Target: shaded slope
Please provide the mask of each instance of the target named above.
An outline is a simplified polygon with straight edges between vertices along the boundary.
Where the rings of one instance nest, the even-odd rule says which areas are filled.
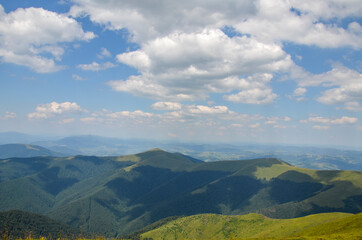
[[[292,219],[272,219],[256,214],[252,214],[237,216],[230,216],[210,214],[196,215],[188,217],[179,218],[151,231],[140,234],[141,238],[166,239],[223,239],[270,238],[276,238],[285,239],[290,237],[319,236],[328,235],[338,233],[345,236],[353,235],[357,237],[362,237],[362,214],[353,215],[342,213],[329,213],[323,214],[312,215],[304,217]]]
[[[96,219],[105,218],[112,223],[107,228],[107,232],[112,236],[119,236],[139,229],[148,224],[169,216],[190,215],[201,213],[240,214],[258,211],[270,216],[282,218],[304,216],[311,213],[338,210],[349,212],[359,212],[360,204],[358,197],[361,192],[361,176],[359,172],[348,172],[338,171],[334,173],[297,168],[277,159],[261,159],[237,161],[227,161],[199,163],[158,149],[128,157],[137,159],[136,164],[125,168],[110,176],[105,184],[92,193],[78,200],[74,201],[69,205],[54,209],[49,215],[65,222],[75,224],[85,230],[96,228],[103,233]],[[353,187],[343,190],[338,186],[347,182]],[[350,196],[357,197],[346,207],[344,203]],[[72,209],[81,207],[84,214],[75,214]],[[327,210],[323,209],[324,204],[330,204]],[[338,192],[339,196],[334,196],[334,192]],[[94,208],[89,211],[88,206]]]
[[[0,212],[0,234],[1,238],[8,239],[12,239],[25,238],[29,236],[35,238],[46,237],[49,239],[56,239],[60,237],[64,237],[68,238],[73,239],[80,236],[86,236],[87,234],[82,233],[77,229],[53,220],[47,217],[40,215],[17,210],[11,210],[13,211]]]
[[[116,157],[112,158],[105,158],[80,156],[65,158],[39,157],[29,158],[17,158],[0,160],[0,194],[0,210],[18,209],[38,213],[45,213],[49,211],[60,203],[66,203],[68,199],[76,199],[80,197],[79,193],[82,189],[89,190],[89,187],[95,187],[99,185],[99,177],[103,178],[120,168],[132,165],[134,162],[126,160],[121,160]],[[82,192],[87,195],[87,190]],[[88,185],[84,185],[84,180]]]

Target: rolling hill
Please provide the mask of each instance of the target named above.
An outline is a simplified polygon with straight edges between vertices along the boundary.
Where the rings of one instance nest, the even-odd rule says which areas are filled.
[[[362,173],[358,171],[324,171],[299,168],[274,158],[232,161],[202,162],[196,159],[177,153],[171,153],[156,149],[138,154],[113,157],[78,156],[62,158],[47,157],[17,158],[0,160],[0,210],[19,209],[42,214],[69,225],[77,227],[83,231],[94,232],[104,236],[115,237],[125,235],[166,217],[210,213],[232,215],[251,213],[260,213],[266,216],[276,218],[294,218],[316,213],[333,212],[359,213],[362,209]]]
[[[358,214],[336,213],[324,213],[322,214],[311,215],[299,218],[289,219],[271,219],[259,214],[252,214],[232,216],[211,214],[205,214],[179,218],[169,222],[155,229],[141,233],[137,237],[140,239],[167,239],[171,240],[180,239],[216,239],[220,240],[227,239],[362,239],[362,213]]]

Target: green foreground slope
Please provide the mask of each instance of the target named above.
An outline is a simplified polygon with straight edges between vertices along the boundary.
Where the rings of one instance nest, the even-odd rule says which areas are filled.
[[[234,216],[230,216],[211,214],[203,214],[179,218],[151,231],[141,234],[141,239],[151,238],[154,239],[216,239],[220,240],[225,239],[317,239],[362,239],[362,213],[358,214],[336,213],[322,213],[299,218],[289,219],[271,219],[259,214],[251,214]]]

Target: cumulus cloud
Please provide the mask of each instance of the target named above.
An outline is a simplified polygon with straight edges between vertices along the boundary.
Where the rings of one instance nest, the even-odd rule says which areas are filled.
[[[327,12],[330,10],[339,10],[338,6],[330,6],[329,1],[319,1],[323,4],[316,4],[310,2],[310,5],[300,4],[299,1],[287,1],[281,0],[277,1],[259,0],[256,4],[258,11],[256,15],[246,19],[245,21],[235,24],[235,28],[241,32],[246,32],[261,38],[277,41],[277,40],[294,42],[300,44],[311,45],[315,45],[319,47],[334,47],[350,46],[358,49],[362,48],[361,33],[359,30],[355,31],[349,28],[345,28],[339,27],[335,24],[329,24],[324,21],[338,17],[343,18],[348,16],[335,13],[336,14],[327,15],[321,11],[317,11],[316,5],[324,6],[323,12]],[[349,4],[345,2],[344,7],[354,7],[356,3]],[[361,26],[355,21],[353,24],[357,30]],[[354,14],[358,14],[358,9],[351,10]]]
[[[268,104],[274,101],[278,94],[273,93],[272,88],[268,84],[272,78],[272,74],[256,74],[245,79],[242,79],[244,85],[238,89],[243,90],[238,93],[224,96],[224,99],[230,101],[239,103],[254,104]]]
[[[200,105],[190,105],[192,106],[188,106],[185,108],[185,112],[193,114],[217,114],[230,113],[228,107],[224,106],[214,106],[212,107]]]
[[[79,68],[83,70],[92,71],[100,71],[115,67],[116,65],[110,62],[100,63],[102,64],[100,64],[96,62],[92,62],[91,64],[83,64],[77,65],[77,68]]]
[[[72,74],[72,78],[78,81],[83,81],[84,79],[84,78],[76,74]]]
[[[312,123],[327,124],[340,125],[349,124],[353,124],[357,122],[359,120],[356,118],[352,117],[342,116],[341,118],[337,118],[331,119],[333,118],[327,118],[319,116],[310,116],[307,120],[303,120],[300,122],[305,123],[311,122]]]
[[[292,0],[278,0],[274,1],[264,0],[251,1],[245,0],[235,1],[231,0],[221,1],[193,1],[189,0],[168,2],[166,3],[154,1],[128,1],[124,0],[116,1],[108,0],[104,1],[90,0],[75,0],[76,5],[72,7],[70,13],[74,16],[88,16],[94,22],[102,25],[106,28],[112,30],[128,29],[131,34],[132,40],[141,43],[157,38],[166,36],[175,32],[183,32],[188,33],[201,31],[206,28],[221,28],[225,26],[231,26],[243,33],[251,34],[259,38],[269,39],[273,41],[289,41],[298,43],[323,47],[330,47],[351,46],[357,48],[362,46],[360,25],[356,22],[351,22],[349,27],[345,28],[340,27],[335,24],[329,24],[328,20],[342,19],[353,16],[359,17],[362,10],[358,0],[343,1],[333,0],[322,0],[317,2],[310,0],[306,1]]]
[[[73,118],[67,118],[66,119],[62,119],[62,120],[58,122],[61,124],[67,124],[72,123],[76,120]]]
[[[330,129],[330,126],[326,126],[314,125],[313,128],[319,130],[326,130]]]
[[[28,118],[31,119],[45,119],[66,113],[79,112],[85,111],[76,103],[74,102],[64,102],[62,103],[52,102],[50,103],[44,104],[40,104],[36,107],[35,112],[28,114]]]
[[[65,67],[57,64],[64,52],[64,47],[59,45],[59,43],[72,42],[81,40],[86,42],[96,36],[91,32],[84,32],[80,24],[75,20],[64,15],[53,12],[40,8],[21,8],[9,13],[5,13],[4,9],[0,4],[0,56],[2,61],[25,66],[39,73],[47,73],[57,71]]]
[[[321,86],[330,89],[324,90],[321,94],[316,100],[320,102],[326,104],[344,104],[346,109],[354,111],[359,111],[359,105],[362,100],[362,76],[359,72],[338,64],[333,67],[333,69],[325,73],[313,75],[312,74],[299,80],[299,86]]]
[[[0,120],[4,120],[17,118],[15,117],[17,116],[16,113],[12,112],[4,112],[6,113],[2,116],[0,116]]]
[[[362,107],[360,103],[358,102],[347,102],[343,108],[347,110],[353,111],[355,112],[362,111]]]
[[[155,115],[152,113],[145,112],[140,110],[133,111],[123,111],[115,112],[104,109],[103,111],[91,114],[94,116],[92,117],[105,117],[113,119],[130,118],[138,118],[140,117],[145,118],[149,118]]]
[[[296,88],[293,93],[293,97],[298,101],[302,101],[305,100],[305,94],[307,91],[307,89],[306,88],[298,87],[300,88]]]
[[[151,107],[156,110],[180,110],[182,108],[182,104],[174,102],[157,102],[153,104],[152,105]]]
[[[308,0],[309,4],[299,1],[279,0],[275,1],[263,0],[250,1],[246,0],[237,1],[231,0],[221,1],[173,1],[165,3],[156,1],[121,1],[74,0],[75,5],[71,6],[70,15],[76,17],[89,17],[91,21],[111,30],[128,29],[130,40],[139,44],[140,48],[135,51],[125,52],[117,55],[118,62],[134,67],[140,73],[121,80],[110,81],[109,85],[116,91],[129,92],[135,95],[162,100],[175,101],[206,99],[212,93],[223,93],[225,100],[238,103],[255,104],[270,104],[278,97],[269,84],[274,74],[289,70],[293,63],[289,55],[284,52],[281,45],[284,41],[322,47],[335,47],[348,46],[358,49],[362,46],[361,27],[359,23],[350,21],[345,28],[335,23],[336,19],[342,20],[350,16],[360,16],[360,8],[355,0],[341,2],[322,0],[317,3]],[[226,27],[236,31],[236,35],[230,37],[220,30]],[[294,92],[299,96],[293,96],[299,101],[304,100],[304,93]],[[269,76],[267,81],[259,81],[261,75]],[[299,91],[306,88],[300,87]]]
[[[187,32],[187,33],[200,31],[206,28],[219,28],[236,19],[240,21],[249,15],[255,13],[255,6],[252,1],[244,0],[238,1],[230,0],[226,0],[222,2],[216,0],[204,1],[195,1],[191,0],[179,1],[170,1],[166,2],[141,0],[142,1],[130,1],[124,0],[114,1],[110,0],[100,1],[95,0],[91,1],[79,0],[75,0],[76,5],[71,8],[70,14],[74,16],[88,16],[94,22],[102,25],[106,28],[112,30],[120,30],[126,28],[131,34],[133,40],[139,42],[143,42],[160,37],[166,36],[174,32]]]
[[[275,125],[274,128],[278,128],[278,125],[280,129],[282,127],[280,126],[284,126],[282,125],[277,124],[281,121],[286,122],[290,122],[292,119],[290,117],[286,116],[284,117],[266,117],[266,122],[265,120],[264,124],[269,125]]]
[[[254,124],[249,124],[248,127],[254,129],[256,129],[260,127],[260,123],[256,123]]]
[[[97,55],[100,59],[107,58],[111,57],[112,56],[111,54],[106,48],[102,47],[101,50],[101,52]]]
[[[230,38],[219,29],[209,29],[201,32],[188,34],[182,33],[177,33],[151,41],[143,45],[141,49],[136,51],[123,53],[117,56],[118,61],[136,68],[142,75],[131,76],[126,80],[112,81],[108,83],[114,90],[129,92],[138,95],[159,99],[168,99],[176,101],[185,100],[206,99],[210,93],[226,93],[236,90],[242,91],[237,95],[224,96],[226,100],[255,104],[270,103],[277,97],[268,85],[273,76],[271,72],[285,71],[291,66],[292,62],[289,55],[285,53],[279,45],[271,43],[264,43],[245,36]],[[240,76],[250,75],[248,78]]]

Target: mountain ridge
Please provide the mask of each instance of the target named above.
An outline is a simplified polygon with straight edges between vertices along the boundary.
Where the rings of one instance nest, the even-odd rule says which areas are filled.
[[[118,237],[134,231],[166,217],[210,213],[236,215],[257,212],[273,218],[293,218],[321,212],[338,211],[356,213],[362,211],[362,173],[358,171],[326,171],[298,168],[275,158],[266,158],[249,160],[206,162],[202,162],[178,153],[171,153],[158,149],[137,154],[110,157],[78,156],[58,158],[50,157],[19,158],[0,160],[0,211],[15,208],[40,213],[64,223],[78,227],[82,230],[94,232],[105,236]]]
[[[17,143],[15,144],[6,144],[0,145],[0,159],[11,158],[16,158],[16,157],[20,158],[31,157],[46,156],[50,156],[59,157],[64,156],[64,154],[50,150],[46,148],[37,145],[27,144],[21,144]]]

